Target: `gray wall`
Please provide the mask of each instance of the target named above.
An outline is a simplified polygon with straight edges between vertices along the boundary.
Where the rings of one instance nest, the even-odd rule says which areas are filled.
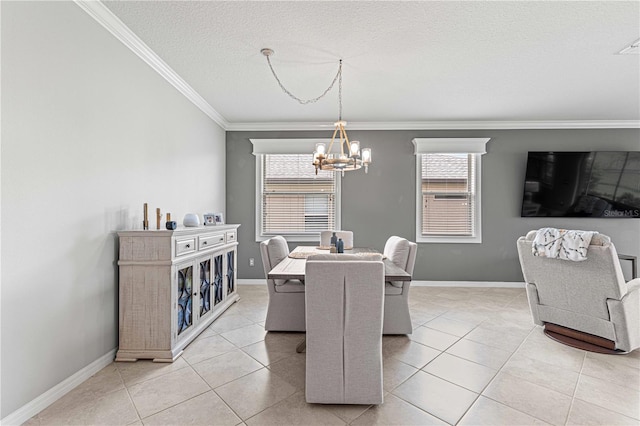
[[[96,22],[72,2],[1,2],[1,29],[2,33],[1,260],[1,419],[5,417],[116,348],[118,341],[118,300],[116,230],[141,228],[143,202],[148,202],[151,213],[158,207],[180,221],[186,212],[225,211],[225,132]]]
[[[512,130],[432,131],[347,131],[351,140],[361,140],[362,147],[372,147],[374,161],[367,175],[362,172],[346,173],[342,186],[342,228],[354,231],[355,245],[382,248],[387,238],[395,234],[415,241],[415,158],[411,141],[415,137],[489,137],[488,150],[482,161],[482,244],[420,244],[413,279],[433,281],[491,281],[514,282],[523,280],[517,256],[515,241],[529,230],[547,226],[596,230],[611,236],[619,252],[640,256],[640,219],[520,218],[527,151],[574,150],[640,150],[640,129],[590,130]],[[246,279],[264,278],[259,250],[259,243],[255,243],[255,159],[249,138],[284,138],[329,137],[327,132],[227,132],[227,214],[229,223],[240,223],[238,269],[239,277]],[[256,258],[256,267],[248,267],[250,257]]]

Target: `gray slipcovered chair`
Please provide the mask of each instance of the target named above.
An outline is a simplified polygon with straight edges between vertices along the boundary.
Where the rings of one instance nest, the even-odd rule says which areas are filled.
[[[535,229],[517,240],[518,253],[525,281],[527,294],[534,323],[546,327],[545,333],[565,343],[584,349],[605,352],[596,347],[584,345],[583,341],[605,347],[612,351],[628,352],[640,347],[640,278],[625,282],[616,250],[608,235],[595,234],[592,238],[587,250],[587,259],[579,262],[534,256],[532,252],[532,244],[536,235]]]
[[[399,281],[395,282],[385,282],[384,317],[383,334],[411,334],[413,329],[408,304],[410,281]],[[384,248],[384,256],[390,260],[396,265],[412,275],[417,253],[417,244],[406,239],[396,236],[392,236],[387,241]]]
[[[381,404],[383,399],[382,348],[382,329],[384,274],[384,265],[380,254],[369,256],[342,254],[312,255],[306,262],[305,282],[306,286],[306,401],[310,403],[341,404]]]
[[[268,272],[290,254],[286,240],[280,235],[260,243],[260,248],[264,271],[268,289],[269,299],[268,308],[264,327],[268,331],[305,331],[305,284],[298,280],[280,280],[268,279]]]
[[[352,231],[333,231],[321,231],[320,238],[320,247],[330,247],[330,241],[333,232],[335,232],[337,237],[343,240],[344,245],[345,249],[349,249],[353,248],[354,239]]]

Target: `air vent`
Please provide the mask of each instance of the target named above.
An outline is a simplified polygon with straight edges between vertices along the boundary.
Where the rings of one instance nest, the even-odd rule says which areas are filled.
[[[623,55],[627,55],[640,54],[640,39],[639,39],[627,46],[620,51],[619,50],[618,54]]]

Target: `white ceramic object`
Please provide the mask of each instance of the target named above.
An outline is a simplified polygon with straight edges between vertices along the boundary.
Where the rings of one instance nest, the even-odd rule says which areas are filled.
[[[183,225],[186,227],[196,227],[200,225],[200,223],[199,216],[193,213],[187,213],[184,217],[183,221]]]

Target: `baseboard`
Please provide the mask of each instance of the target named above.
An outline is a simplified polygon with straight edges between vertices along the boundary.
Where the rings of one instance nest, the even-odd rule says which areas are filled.
[[[238,285],[266,285],[266,279],[238,279],[237,282]]]
[[[20,425],[28,420],[68,393],[96,373],[114,361],[117,348],[115,348],[80,370],[74,374],[4,418],[0,422],[3,425]]]
[[[482,287],[509,288],[524,288],[525,286],[524,282],[505,282],[483,281],[424,281],[416,280],[411,283],[412,286],[423,287]],[[238,285],[266,285],[266,279],[238,279],[237,281]]]
[[[525,288],[525,282],[505,282],[483,281],[422,281],[418,280],[410,282],[412,286],[421,287],[473,287],[477,288],[481,287],[504,288]]]

